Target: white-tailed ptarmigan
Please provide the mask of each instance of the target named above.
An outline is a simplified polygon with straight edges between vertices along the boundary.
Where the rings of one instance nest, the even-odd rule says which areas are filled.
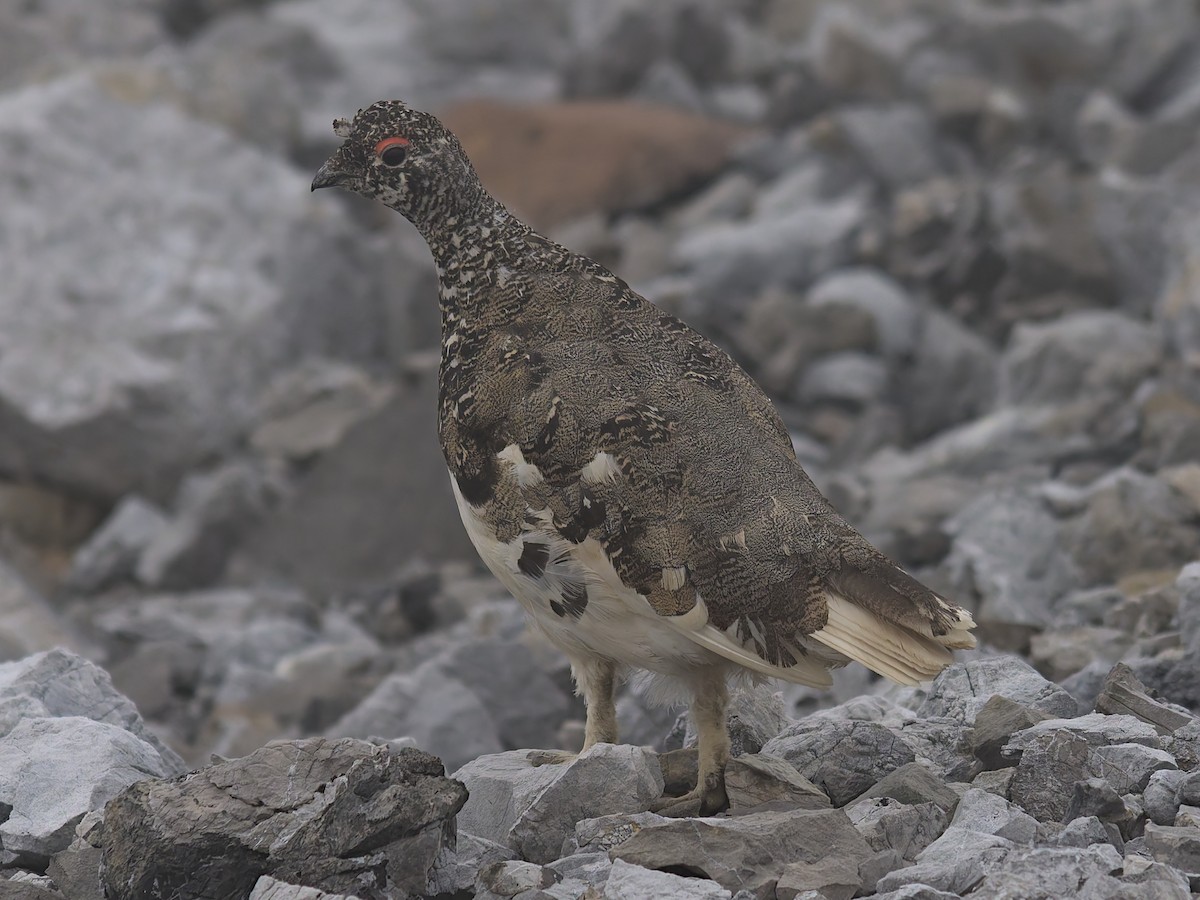
[[[462,520],[481,558],[551,641],[566,653],[587,706],[585,746],[617,740],[613,684],[628,667],[672,679],[688,692],[700,742],[697,789],[670,802],[679,810],[718,811],[725,803],[727,677],[739,671],[820,687],[830,685],[828,670],[854,660],[900,684],[929,680],[952,660],[951,649],[973,647],[972,617],[909,576],[857,533],[817,490],[796,459],[788,432],[765,394],[728,355],[687,325],[655,307],[604,267],[537,234],[486,192],[459,142],[436,118],[397,101],[383,101],[333,125],[343,144],[319,170],[311,187],[339,186],[380,201],[408,218],[424,235],[436,262],[442,311],[438,430]]]

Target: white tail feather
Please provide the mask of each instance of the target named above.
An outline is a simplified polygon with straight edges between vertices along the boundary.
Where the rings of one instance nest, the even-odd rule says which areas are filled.
[[[829,612],[827,625],[809,636],[895,682],[912,685],[929,680],[954,660],[950,651],[938,640],[921,635],[884,620],[838,595],[830,593],[826,597]]]

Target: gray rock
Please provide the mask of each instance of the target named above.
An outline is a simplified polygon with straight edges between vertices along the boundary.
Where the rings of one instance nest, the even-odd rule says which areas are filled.
[[[85,592],[96,592],[132,575],[141,554],[151,542],[168,524],[167,516],[160,508],[136,495],[128,495],[121,500],[107,519],[74,554],[68,579],[71,588]]]
[[[56,649],[0,665],[0,735],[7,734],[23,721],[42,718],[84,716],[127,731],[153,748],[161,759],[165,774],[178,774],[186,770],[183,761],[152,732],[145,725],[135,706],[115,689],[108,674],[93,663],[67,651]]]
[[[521,860],[506,860],[493,863],[480,870],[476,882],[476,886],[480,893],[487,892],[500,897],[512,897],[526,891],[537,891],[551,886],[559,881],[561,877],[554,871],[539,865]]]
[[[954,541],[945,564],[959,594],[979,596],[977,621],[1006,640],[1006,645],[1023,645],[1030,631],[1050,625],[1054,601],[1081,583],[1080,573],[1061,549],[1061,525],[1040,500],[1027,489],[1005,488],[983,493],[945,524]]]
[[[815,864],[826,858],[836,858],[852,866],[871,855],[871,849],[841,810],[792,810],[785,812],[760,812],[722,819],[681,819],[645,827],[611,851],[613,858],[652,868],[683,866],[710,878],[729,890],[742,889],[756,890],[780,877],[791,863]]]
[[[864,889],[864,879],[859,871],[868,863],[854,859],[843,859],[833,855],[814,862],[792,862],[785,867],[775,886],[775,894],[778,900],[808,900],[813,897],[830,900],[850,900]]]
[[[1000,695],[993,695],[976,715],[973,729],[970,736],[971,749],[976,758],[988,768],[995,769],[1011,764],[1003,755],[1002,751],[1015,733],[1025,734],[1031,726],[1047,718],[1045,713],[1023,705]]]
[[[811,718],[791,726],[763,747],[763,752],[787,760],[806,778],[826,792],[835,806],[841,806],[858,796],[890,772],[916,759],[912,748],[900,737],[884,726],[873,722],[832,720]]]
[[[265,508],[266,490],[261,473],[249,465],[235,462],[227,464],[208,474],[187,476],[181,487],[177,501],[177,516],[154,534],[140,555],[136,567],[137,580],[149,587],[170,590],[206,587],[220,580],[229,556],[238,540]]]
[[[755,753],[733,757],[727,765],[725,772],[726,789],[732,813],[770,802],[783,802],[810,809],[830,807],[830,799],[826,794],[801,775],[794,766],[782,759],[767,754]]]
[[[1174,826],[1161,826],[1151,823],[1146,825],[1145,834],[1146,848],[1156,860],[1167,864],[1192,877],[1200,875],[1200,829]]]
[[[904,59],[925,32],[924,26],[910,20],[897,28],[882,27],[877,19],[863,8],[835,6],[818,7],[814,18],[802,17],[797,22],[787,22],[784,12],[777,12],[774,25],[797,28],[806,39],[804,56],[821,83],[839,94],[885,99],[895,97],[902,82],[902,64]]]
[[[868,213],[868,207],[861,197],[847,196],[821,204],[810,205],[778,217],[756,218],[743,222],[712,225],[684,237],[676,247],[675,256],[678,263],[696,270],[698,277],[713,294],[736,287],[742,291],[754,290],[769,284],[801,284],[844,263],[850,258],[852,242]]]
[[[1177,768],[1176,759],[1165,750],[1132,743],[1101,746],[1093,750],[1090,765],[1094,772],[1109,783],[1120,794],[1142,791],[1146,786],[1152,773],[1159,770]]]
[[[564,844],[564,850],[572,840],[579,853],[601,851],[605,852],[622,843],[647,826],[668,823],[669,818],[645,811],[645,813],[617,814],[580,820],[576,825],[573,838],[568,839],[568,844]]]
[[[422,663],[410,672],[398,672],[385,679],[356,707],[327,729],[329,736],[366,738],[380,734],[391,737],[410,736],[420,745],[444,755],[448,766],[456,767],[482,755],[496,753],[503,749],[495,720],[478,695],[460,681],[448,674],[440,660],[435,658]],[[481,837],[492,837],[484,832]]]
[[[1087,506],[1083,513],[1064,528],[1064,547],[1082,572],[1093,582],[1112,581],[1128,573],[1149,568],[1173,568],[1191,559],[1200,540],[1200,529],[1195,524],[1195,510],[1181,494],[1163,481],[1130,468],[1113,470],[1088,488]]]
[[[62,893],[73,900],[103,900],[103,889],[100,878],[103,851],[101,847],[93,846],[86,840],[78,836],[80,828],[76,826],[76,836],[68,847],[52,857],[46,870],[47,874]]]
[[[1095,816],[1083,816],[1071,819],[1053,840],[1054,846],[1062,848],[1083,848],[1100,843],[1111,843],[1119,851],[1124,847],[1119,834],[1111,824],[1107,825]]]
[[[1113,785],[1102,778],[1087,778],[1075,783],[1072,798],[1062,821],[1069,823],[1080,818],[1096,818],[1101,821],[1113,823],[1124,823],[1131,817],[1131,813]]]
[[[982,882],[972,893],[988,900],[1031,900],[1035,898],[1055,898],[1076,896],[1075,891],[1090,878],[1096,875],[1108,875],[1121,868],[1121,854],[1107,842],[1084,848],[1039,848],[1015,851],[1009,854],[1002,864],[988,873]]]
[[[247,900],[356,900],[351,894],[333,894],[314,888],[294,884],[263,875],[255,882]]]
[[[926,112],[914,104],[891,104],[884,106],[846,106],[832,115],[842,139],[854,155],[874,178],[889,190],[929,179],[945,170],[945,163],[933,125]]]
[[[6,851],[43,864],[51,855],[68,847],[73,837],[76,824],[86,812],[97,810],[131,784],[147,777],[173,775],[173,770],[154,747],[122,727],[79,716],[24,719],[0,738],[0,806],[11,810],[0,827],[0,843]]]
[[[1163,864],[1150,861],[1143,857],[1132,857],[1140,861],[1137,869],[1128,856],[1125,864],[1126,874],[1120,877],[1108,875],[1094,875],[1086,882],[1080,895],[1085,900],[1189,900],[1193,896],[1186,877],[1177,870]]]
[[[965,792],[951,820],[951,826],[985,834],[996,835],[1020,845],[1032,845],[1037,834],[1037,820],[995,794],[972,788]]]
[[[915,303],[902,287],[883,273],[870,268],[849,268],[835,271],[821,278],[808,291],[806,303],[814,308],[833,307],[848,307],[868,314],[874,326],[875,347],[888,363],[895,363],[908,357],[915,351],[920,327],[920,313]]]
[[[1182,645],[1191,650],[1200,650],[1200,561],[1187,564],[1181,568],[1175,584],[1180,596],[1180,603],[1178,613]]]
[[[1006,403],[1064,403],[1082,395],[1103,392],[1128,394],[1159,365],[1162,355],[1161,338],[1156,328],[1115,312],[1089,310],[1068,314],[1050,323],[1017,324],[1001,362],[1000,401]]]
[[[945,831],[948,824],[948,815],[936,804],[931,802],[912,804],[902,803],[882,797],[860,799],[846,808],[849,818],[873,849],[877,851],[894,851],[900,860],[910,862]]]
[[[918,854],[914,865],[898,869],[880,878],[877,884],[877,892],[883,896],[906,885],[920,884],[957,894],[965,893],[991,871],[1000,865],[1014,846],[1013,842],[1001,837],[951,825],[940,837]]]
[[[862,353],[846,352],[827,356],[809,366],[801,378],[797,392],[799,399],[807,403],[843,403],[861,407],[879,399],[886,390],[888,374],[883,362],[876,358]]]
[[[511,847],[531,862],[547,863],[559,858],[564,839],[573,834],[579,820],[612,814],[642,811],[662,795],[663,780],[654,754],[631,746],[599,744],[570,763],[535,767],[521,750],[478,758],[453,774],[467,786],[472,797],[458,819],[463,830]]]
[[[105,894],[114,900],[174,893],[182,895],[237,896],[248,893],[261,875],[334,893],[423,893],[440,850],[454,839],[454,816],[467,799],[464,786],[444,777],[440,760],[415,749],[392,750],[358,741],[317,739],[271,743],[245,758],[215,764],[184,779],[139,781],[110,803],[106,811],[104,869]]]
[[[81,648],[82,642],[76,633],[19,572],[0,559],[0,660],[18,659],[57,647]],[[0,674],[0,685],[4,678]]]
[[[1144,810],[1151,821],[1159,825],[1169,825],[1173,824],[1180,805],[1178,794],[1178,790],[1186,775],[1177,769],[1165,768],[1151,773],[1143,793]]]
[[[512,859],[515,855],[510,848],[460,830],[453,847],[443,847],[439,852],[429,873],[429,880],[425,892],[431,894],[451,894],[473,890],[478,873],[494,863]]]
[[[913,364],[900,371],[895,388],[897,396],[903,398],[905,437],[911,442],[921,441],[943,430],[978,416],[990,407],[995,392],[996,370],[996,353],[990,345],[950,316],[936,309],[927,309],[921,320]]]
[[[0,467],[112,500],[135,488],[150,498],[161,497],[186,469],[222,450],[241,435],[254,413],[254,400],[271,371],[297,352],[294,336],[306,317],[342,304],[335,295],[305,296],[303,282],[286,291],[282,284],[297,265],[312,268],[312,259],[292,256],[299,232],[319,209],[325,219],[343,221],[333,204],[308,200],[307,175],[163,104],[126,102],[120,80],[78,76],[4,94],[0,146],[8,163],[0,183],[0,200],[10,212],[0,243],[16,303],[0,307],[3,361],[0,365],[1,429],[9,438],[0,449]],[[47,210],[67,208],[85,193],[92,199],[56,224],[55,245],[69,250],[54,267],[38,265],[33,241]],[[88,160],[69,156],[56,162],[33,150],[47,141],[88,144]]]
[[[528,635],[522,639],[482,638],[463,642],[439,658],[445,677],[457,679],[476,694],[495,722],[498,736],[504,746],[512,748],[553,746],[559,727],[576,707],[566,691],[548,674],[537,653],[531,651]]]
[[[1068,717],[1078,712],[1074,699],[1059,687],[1044,678],[1025,662],[1013,656],[997,656],[953,664],[935,679],[924,701],[917,711],[919,716],[948,716],[969,725],[974,724],[976,716],[992,696],[999,695],[1055,716]]]
[[[629,863],[619,858],[613,862],[611,872],[604,886],[603,897],[607,900],[641,900],[651,897],[667,900],[729,900],[732,896],[731,892],[714,882],[703,879],[689,878]]]
[[[861,796],[865,798],[882,797],[890,798],[905,804],[917,804],[932,802],[949,815],[952,815],[959,801],[959,796],[940,778],[919,763],[914,762],[902,766],[887,775]]]
[[[1159,749],[1161,745],[1159,734],[1153,726],[1133,716],[1117,714],[1092,713],[1070,718],[1050,719],[1039,721],[1013,734],[1006,747],[1006,752],[1020,751],[1030,744],[1041,734],[1058,731],[1066,731],[1084,738],[1093,748],[1116,744],[1139,744],[1149,748]]]
[[[1090,746],[1085,738],[1063,731],[1039,734],[1023,752],[1009,789],[1011,799],[1040,821],[1062,821],[1068,810],[1073,796],[1075,783],[1090,776]]]
[[[414,389],[399,391],[385,406],[350,429],[338,445],[317,459],[284,503],[253,526],[242,543],[241,552],[287,581],[321,595],[351,586],[372,585],[392,579],[397,565],[396,547],[402,546],[413,556],[433,560],[477,558],[459,519],[445,474],[445,462],[427,415],[436,403],[436,379],[422,378]],[[405,447],[405,466],[395,465],[395,447]],[[407,512],[413,507],[427,511],[419,522]],[[405,504],[394,503],[395,496],[409,497]],[[343,539],[348,533],[357,536],[352,543]],[[436,309],[435,298],[425,298]]]
[[[960,894],[939,890],[928,885],[916,883],[911,883],[896,889],[873,895],[876,900],[960,900]]]

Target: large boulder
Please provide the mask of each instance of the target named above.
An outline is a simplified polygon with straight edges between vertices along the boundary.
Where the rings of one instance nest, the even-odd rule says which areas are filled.
[[[308,175],[215,127],[187,118],[171,105],[141,101],[136,78],[105,72],[73,76],[0,95],[0,203],[6,212],[0,227],[0,259],[7,277],[0,312],[0,470],[20,472],[101,499],[113,499],[135,488],[160,498],[188,468],[239,439],[255,414],[259,395],[269,376],[294,353],[343,349],[323,346],[355,321],[368,334],[379,291],[371,288],[370,264],[358,258],[351,278],[343,256],[322,252],[348,231],[335,203],[309,198]]]
[[[263,874],[296,885],[366,898],[423,893],[440,851],[455,838],[455,815],[468,797],[463,785],[445,777],[439,759],[413,748],[397,750],[353,740],[314,739],[271,743],[246,757],[216,764],[179,780],[149,779],[135,784],[107,806],[104,884],[109,899],[247,896]]]

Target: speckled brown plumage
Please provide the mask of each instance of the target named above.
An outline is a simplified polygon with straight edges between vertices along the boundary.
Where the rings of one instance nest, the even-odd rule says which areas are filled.
[[[836,597],[869,612],[886,628],[898,627],[937,657],[916,678],[942,666],[941,645],[966,646],[969,617],[908,576],[865,541],[825,500],[797,462],[788,433],[766,396],[728,355],[685,324],[653,306],[607,269],[533,232],[484,191],[456,139],[434,117],[385,101],[336,126],[346,142],[318,173],[314,188],[336,183],[380,200],[408,217],[425,236],[437,263],[442,313],[439,428],[446,459],[465,512],[495,551],[489,563],[538,619],[543,606],[586,636],[590,593],[603,589],[595,564],[586,563],[584,550],[596,543],[624,586],[642,597],[656,616],[690,622],[700,603],[703,624],[764,662],[759,671],[786,676],[801,658],[818,651],[825,666],[855,655],[820,642]],[[386,164],[375,149],[396,136],[407,141],[407,157],[397,166]],[[607,655],[603,646],[559,635],[567,653]],[[690,658],[664,672],[695,665]]]

